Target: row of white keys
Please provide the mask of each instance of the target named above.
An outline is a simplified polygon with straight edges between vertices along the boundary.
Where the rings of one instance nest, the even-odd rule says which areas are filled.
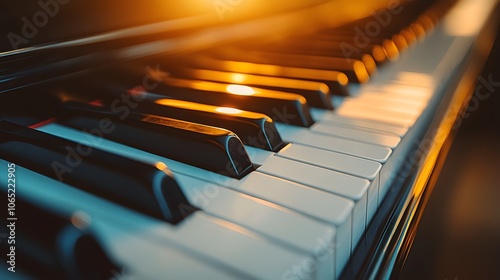
[[[105,251],[120,264],[126,264],[127,273],[140,279],[186,279],[250,279],[278,279],[297,268],[305,279],[323,279],[326,275],[317,275],[315,268],[310,266],[316,264],[310,257],[299,250],[290,250],[237,225],[199,211],[195,212],[176,225],[172,225],[163,221],[151,218],[62,183],[18,166],[16,170],[17,177],[21,178],[18,183],[17,194],[59,212],[68,213],[83,211],[91,217],[92,228]],[[169,255],[180,252],[179,256]],[[169,259],[176,259],[169,264]],[[2,183],[1,188],[8,187]]]
[[[268,151],[246,146],[251,161],[260,165],[257,171],[273,176],[284,179],[344,197],[354,202],[351,251],[355,249],[356,245],[365,231],[366,225],[376,212],[378,195],[378,173],[380,169],[380,163],[326,150],[294,143],[288,145],[276,154]],[[305,133],[309,132],[304,128],[297,128]],[[333,139],[325,139],[325,144]]]
[[[342,104],[333,112],[324,110],[314,109],[312,113],[316,123],[310,128],[314,131],[346,138],[356,141],[365,141],[393,149],[389,159],[385,162],[380,175],[379,202],[383,199],[392,183],[400,174],[395,171],[403,165],[410,166],[416,164],[413,159],[406,158],[418,135],[425,130],[424,122],[417,122],[423,115],[428,121],[432,112],[425,111],[441,99],[434,94],[441,92],[439,87],[443,85],[459,62],[465,55],[469,40],[460,38],[442,40],[442,34],[434,34],[416,48],[412,48],[403,54],[400,61],[389,65],[385,70],[370,83],[359,88],[354,93],[354,97],[340,98],[334,96],[333,101],[337,104]],[[392,143],[379,135],[389,135],[400,137],[401,141]],[[429,55],[428,50],[440,50]],[[427,61],[424,63],[414,63],[417,61]],[[352,132],[354,130],[365,132]],[[405,171],[401,171],[403,177]]]
[[[225,220],[247,227],[277,243],[282,243],[284,246],[302,251],[317,262],[317,273],[320,278],[334,278],[334,249],[330,246],[335,239],[335,228],[325,223],[297,213],[279,205],[232,190],[200,179],[177,173],[174,177],[181,183],[181,187],[190,202],[195,206],[210,214]]]
[[[378,160],[383,165],[379,175],[379,190],[378,205],[384,199],[394,178],[398,164],[393,161],[400,160],[404,154],[402,151],[406,152],[407,142],[411,141],[410,137],[405,137],[419,117],[427,105],[423,99],[421,102],[399,102],[405,106],[405,111],[414,112],[410,115],[385,108],[386,97],[378,98],[379,92],[371,91],[366,91],[364,87],[358,95],[347,102],[343,102],[339,110],[332,112],[322,112],[316,109],[315,114],[319,120],[310,128],[315,132],[342,137],[354,142],[364,142],[391,149],[391,153],[384,161]],[[397,90],[391,94],[405,101],[405,96],[398,96]],[[388,96],[388,93],[383,93],[384,96]],[[370,98],[362,98],[370,95]]]
[[[339,275],[341,269],[348,260],[351,252],[352,217],[353,202],[347,199],[298,184],[256,172],[247,176],[242,180],[237,180],[177,162],[116,143],[87,135],[81,132],[55,124],[52,124],[39,129],[74,141],[100,147],[111,152],[149,162],[161,161],[167,164],[174,174],[178,174],[177,179],[185,191],[192,189],[188,197],[191,201],[214,215],[240,224],[275,240],[279,238],[281,243],[298,242],[293,246],[287,246],[295,250],[307,251],[305,262],[316,259],[315,266],[322,275]],[[289,221],[286,227],[275,222],[284,217]],[[240,193],[245,193],[249,195],[269,201],[264,203],[246,196]],[[255,216],[249,220],[241,219],[260,211],[261,215]],[[283,209],[272,203],[294,210],[294,212]],[[238,192],[229,191],[221,186],[232,188]],[[283,229],[286,229],[288,236],[283,236]],[[327,250],[331,256],[320,251]],[[237,201],[244,201],[243,204],[233,203]],[[313,217],[312,221],[304,216]],[[202,185],[190,185],[196,182]],[[297,229],[290,234],[290,229]],[[301,226],[309,225],[307,229]],[[212,198],[214,203],[209,203]],[[258,203],[262,204],[254,208]]]
[[[335,97],[333,101],[341,106],[334,112],[323,110],[312,110],[316,121],[309,129],[294,127],[282,124],[277,124],[278,129],[285,141],[304,144],[322,149],[344,153],[383,164],[382,168],[378,170],[375,179],[362,172],[352,173],[357,168],[348,167],[344,169],[339,169],[338,164],[343,164],[342,160],[337,158],[333,159],[325,152],[320,154],[313,150],[295,146],[299,152],[285,149],[282,151],[291,159],[302,161],[373,180],[377,186],[378,193],[376,203],[371,203],[372,207],[367,206],[367,224],[370,220],[376,209],[385,196],[394,177],[395,169],[398,164],[393,161],[401,158],[399,148],[402,139],[417,120],[425,109],[432,96],[432,85],[417,87],[403,83],[394,85],[377,87],[372,86],[362,87],[355,97],[349,97],[341,99]],[[269,168],[264,164],[262,168]],[[358,160],[359,167],[363,168]],[[330,161],[327,165],[324,161]]]
[[[383,163],[387,161],[392,151],[389,147],[385,147],[353,140],[346,137],[341,137],[320,133],[311,129],[311,128],[318,127],[319,123],[316,123],[310,128],[301,128],[283,124],[276,124],[277,127],[284,140],[292,143],[290,147],[278,152],[276,155],[318,166],[332,170],[331,172],[340,172],[361,178],[370,181],[370,185],[366,194],[366,211],[365,226],[370,222],[378,207],[379,201],[379,178],[378,174]],[[300,175],[286,170],[283,168],[278,168],[282,173],[272,173],[277,176],[292,176],[286,177],[296,181]],[[315,185],[329,186],[334,182],[342,182],[346,180],[328,182],[323,174],[324,181]],[[346,196],[356,202],[360,201],[358,197],[342,192],[337,192],[338,194]],[[351,184],[341,183],[347,188],[351,188],[351,191],[356,192],[356,188]],[[297,181],[308,185],[308,175],[302,175],[305,179]],[[269,162],[263,163],[261,170],[270,169]],[[340,131],[340,129],[329,127],[325,127],[329,131]],[[314,172],[327,173],[319,169]],[[393,140],[399,141],[399,137],[393,137]],[[252,156],[252,149],[249,149],[250,156]],[[354,244],[359,240],[356,238]],[[357,184],[358,188],[362,184]]]

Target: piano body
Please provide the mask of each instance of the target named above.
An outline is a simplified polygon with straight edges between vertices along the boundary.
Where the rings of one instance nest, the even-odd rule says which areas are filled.
[[[411,246],[421,213],[433,187],[429,179],[439,173],[439,159],[445,157],[455,123],[469,99],[477,78],[489,53],[498,23],[497,0],[422,1],[292,1],[284,2],[224,0],[155,1],[139,3],[42,0],[32,5],[14,4],[5,9],[0,59],[0,160],[3,219],[9,227],[1,227],[1,279],[347,279],[382,279],[395,278]]]

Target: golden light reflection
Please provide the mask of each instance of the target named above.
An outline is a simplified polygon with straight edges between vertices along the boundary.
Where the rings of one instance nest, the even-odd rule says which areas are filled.
[[[418,40],[423,40],[424,36],[425,38],[426,32],[425,30],[419,23],[415,22],[411,24],[410,24],[409,28],[412,30]]]
[[[284,67],[275,65],[267,64],[249,63],[245,62],[233,61],[224,61],[222,64],[225,71],[231,71],[250,74],[256,74],[273,76],[277,76],[283,74],[283,69],[287,69],[292,67]]]
[[[277,76],[276,75],[289,78],[310,79],[323,79],[328,80],[333,79],[337,79],[340,84],[344,86],[348,84],[348,77],[343,73],[336,71],[327,70],[309,69],[290,67],[285,67],[273,65],[262,64],[258,64],[234,61],[217,61],[213,60],[207,62],[214,63],[219,63],[220,67],[226,71],[231,71],[250,74]]]
[[[218,107],[218,108],[214,110],[220,113],[228,114],[233,115],[240,114],[244,111],[235,108],[227,107]]]
[[[384,50],[381,46],[375,46],[372,51],[372,55],[375,60],[379,62],[381,62],[385,61],[386,57],[386,54]]]
[[[367,71],[370,75],[375,73],[377,68],[376,63],[372,56],[368,54],[364,54],[361,59],[363,62],[367,70]],[[343,85],[345,85],[344,83]],[[346,77],[347,79],[347,76]],[[346,83],[347,85],[347,82]]]
[[[256,93],[254,89],[248,86],[238,85],[229,85],[226,87],[226,91],[229,93],[237,95],[246,95],[244,96],[252,95]]]
[[[325,94],[328,94],[330,91],[329,87],[325,84],[321,84],[319,90],[321,92]]]
[[[157,169],[161,170],[165,170],[168,169],[167,165],[165,163],[161,162],[157,162],[155,165]]]
[[[397,47],[395,43],[391,40],[385,40],[383,44],[385,50],[389,59],[389,60],[393,61],[398,59],[399,57],[399,52]]]
[[[360,61],[356,61],[353,65],[353,67],[358,78],[359,82],[363,83],[368,81],[369,80],[369,76],[364,64]]]
[[[417,39],[415,34],[411,29],[407,28],[403,29],[402,29],[399,34],[404,37],[408,45],[409,45],[413,44],[416,40]]]
[[[408,48],[408,43],[405,37],[401,34],[395,34],[392,36],[392,40],[395,44],[400,52]]]
[[[473,0],[469,0],[465,1],[461,1],[450,10],[449,13],[443,22],[444,29],[447,34],[454,36],[472,36],[478,33],[489,17],[489,13],[493,10],[492,6],[497,5],[498,1],[494,0],[485,0],[481,1]]]
[[[155,101],[155,103],[160,105],[169,106],[186,109],[192,110],[197,109],[201,107],[202,108],[209,105],[206,105],[198,103],[188,101],[180,100],[166,98],[164,99],[159,99]]]
[[[412,72],[403,71],[398,74],[397,82],[398,81],[404,84],[417,85],[421,87],[427,87],[431,88],[435,87],[435,81],[432,75],[424,74],[422,73]]]
[[[337,76],[337,80],[341,85],[346,86],[348,84],[349,80],[347,76],[343,73],[339,73]]]
[[[195,78],[225,83],[232,83],[249,86],[257,85],[260,86],[268,86],[280,88],[286,88],[315,91],[319,91],[325,93],[329,93],[330,90],[326,84],[319,82],[303,80],[275,77],[271,77],[258,75],[237,73],[232,73],[208,70],[191,70],[189,73]]]
[[[231,80],[235,83],[243,83],[245,80],[245,75],[238,73],[235,73],[231,74]]]

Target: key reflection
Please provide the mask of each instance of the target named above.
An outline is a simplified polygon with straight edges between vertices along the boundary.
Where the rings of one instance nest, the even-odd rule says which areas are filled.
[[[237,95],[244,95],[246,96],[255,94],[255,93],[254,89],[248,86],[238,85],[229,85],[226,87],[226,91],[229,93]]]
[[[220,107],[215,110],[220,113],[228,114],[233,115],[240,114],[244,111],[235,108],[225,107]]]

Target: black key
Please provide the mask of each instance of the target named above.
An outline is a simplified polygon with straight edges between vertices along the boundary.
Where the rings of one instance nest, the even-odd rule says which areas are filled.
[[[171,78],[166,78],[162,82],[153,92],[171,97],[223,107],[231,107],[249,111],[259,112],[270,116],[274,121],[306,127],[311,126],[314,122],[310,113],[308,104],[305,98],[296,94],[268,90],[233,84],[225,84],[202,81]]]
[[[272,90],[289,92],[301,95],[305,98],[310,106],[319,108],[332,110],[333,106],[331,99],[330,90],[326,84],[319,82],[286,78],[274,77],[239,73],[235,72],[227,72],[203,69],[184,68],[171,71],[175,76],[179,76],[183,78],[196,79],[226,83],[231,83],[244,85]]]
[[[236,178],[241,178],[253,170],[252,164],[239,138],[231,131],[224,129],[175,119],[133,112],[127,113],[114,113],[102,107],[76,102],[66,102],[61,105],[61,110],[56,122],[75,128],[85,130],[91,130],[101,127],[104,119],[112,128],[107,133],[103,133],[103,137],[111,140],[165,157]]]
[[[324,34],[315,34],[299,38],[297,39],[306,42],[311,42],[312,46],[316,45],[318,47],[329,51],[329,55],[353,59],[355,58],[354,54],[366,53],[371,55],[379,65],[389,60],[396,60],[399,56],[399,51],[394,42],[390,38],[364,37],[358,37],[346,35]]]
[[[143,92],[144,99],[135,111],[150,114],[182,120],[223,128],[236,133],[243,143],[251,146],[276,152],[286,145],[282,140],[280,135],[271,118],[263,114],[254,112],[240,110],[235,108],[227,107],[220,107],[165,97],[160,95]]]
[[[135,88],[136,86],[144,84],[146,89],[154,93],[160,94],[170,98],[179,99],[221,107],[229,107],[247,111],[258,112],[269,116],[275,121],[306,127],[311,126],[314,122],[311,115],[308,104],[305,98],[297,94],[269,90],[234,84],[227,84],[196,80],[181,79],[170,77],[170,74],[160,69],[147,68],[146,71],[141,71],[141,67],[121,73],[118,69],[111,74],[104,77],[98,73],[91,76],[91,83],[102,85],[106,88],[111,88],[115,87],[120,88]],[[147,84],[143,82],[145,79],[149,80]]]
[[[20,195],[14,197],[15,193],[3,188],[0,192],[0,198],[7,209],[7,203],[12,202],[15,206],[14,215],[19,220],[13,220],[6,209],[1,212],[0,218],[7,224],[0,229],[0,233],[8,237],[15,231],[15,244],[4,239],[0,244],[2,253],[0,258],[9,265],[11,251],[10,246],[15,246],[15,265],[16,273],[24,273],[36,279],[88,279],[110,279],[116,273],[120,273],[120,268],[108,257],[92,234],[92,228],[87,216],[83,212],[73,213],[54,213],[27,200]]]
[[[90,93],[99,100],[79,100],[83,102],[98,101],[112,110],[115,100],[122,100],[123,96],[128,96],[132,101],[135,97],[138,101],[138,105],[130,109],[136,112],[161,116],[223,128],[231,131],[237,134],[244,144],[272,151],[279,151],[285,144],[282,140],[271,118],[263,114],[254,112],[246,111],[228,107],[219,107],[177,99],[167,98],[164,96],[147,92],[143,87],[138,87],[131,89],[125,86],[112,86],[102,83],[87,85],[83,84],[63,90],[64,94],[64,99],[77,101],[81,97]]]
[[[241,110],[229,107],[220,107],[187,101],[161,97],[154,103],[141,105],[139,108],[145,112],[165,117],[169,117],[188,121],[227,129],[234,132],[239,136],[243,143],[251,146],[277,152],[286,145],[282,140],[280,135],[271,118],[263,114]]]
[[[348,84],[348,77],[343,73],[338,71],[313,69],[307,68],[289,67],[278,65],[246,62],[233,60],[224,60],[216,59],[206,56],[197,55],[192,58],[187,60],[186,63],[194,67],[213,70],[260,75],[275,77],[291,78],[305,80],[321,82],[328,86],[332,94],[345,96],[349,95],[347,86]]]
[[[358,60],[363,62],[369,75],[375,74],[376,68],[376,62],[371,54],[363,52],[359,49],[355,49],[352,45],[346,45],[345,49],[340,48],[338,43],[334,43],[320,40],[315,40],[311,38],[304,39],[294,38],[281,41],[262,43],[252,48],[260,50],[283,53],[316,56],[344,58]],[[382,53],[383,59],[385,59],[385,55]]]
[[[190,205],[182,191],[164,164],[159,163],[154,166],[62,139],[58,137],[29,128],[5,121],[0,120],[0,158],[17,164],[48,177],[58,180],[88,192],[151,216],[162,219],[174,224],[182,220],[186,214],[181,212],[180,205]],[[99,126],[92,127],[100,129],[103,134],[111,129],[113,124],[103,119]]]
[[[254,63],[269,64],[291,67],[305,68],[325,70],[332,70],[341,72],[345,74],[351,82],[363,83],[369,80],[369,74],[363,62],[359,60],[334,57],[327,57],[307,55],[291,54],[285,54],[277,52],[253,51],[227,47],[211,52],[211,55],[215,58],[226,60],[231,60]]]

